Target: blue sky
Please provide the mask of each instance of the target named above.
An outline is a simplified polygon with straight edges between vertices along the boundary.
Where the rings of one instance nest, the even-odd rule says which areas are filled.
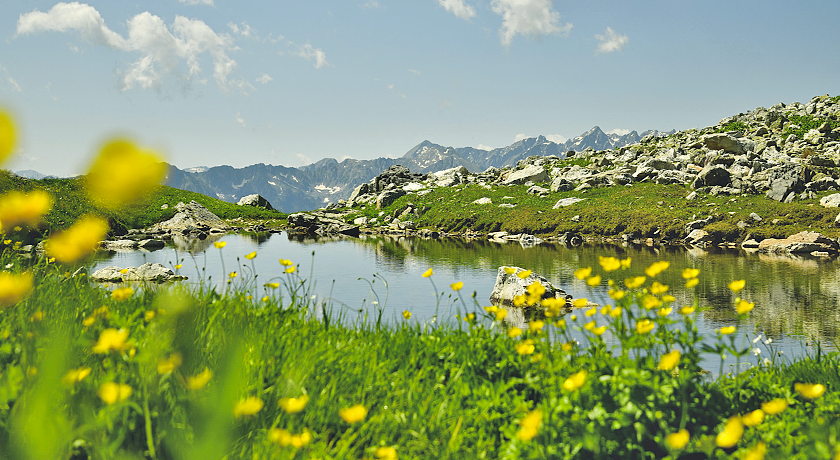
[[[13,113],[21,128],[20,150],[9,170],[34,169],[47,174],[67,175],[83,172],[97,148],[108,138],[124,134],[163,153],[168,161],[180,167],[265,163],[298,166],[327,157],[362,159],[399,156],[424,139],[447,146],[502,147],[523,136],[545,135],[561,141],[599,125],[605,130],[683,129],[713,125],[722,117],[779,102],[804,102],[818,94],[840,95],[840,42],[837,38],[840,1],[678,1],[422,0],[257,1],[237,0],[174,0],[61,2],[37,0],[2,0],[0,18],[0,106]]]

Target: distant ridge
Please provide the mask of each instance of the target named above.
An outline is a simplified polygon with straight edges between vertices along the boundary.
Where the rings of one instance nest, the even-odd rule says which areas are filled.
[[[568,150],[582,151],[588,148],[603,150],[616,148],[635,143],[648,135],[662,136],[674,133],[649,130],[640,134],[634,131],[624,135],[608,134],[596,126],[588,131],[563,143],[555,143],[542,136],[523,139],[505,147],[487,150],[470,147],[447,147],[425,140],[409,150],[401,158],[379,158],[371,160],[346,159],[340,162],[332,158],[325,158],[315,163],[298,168],[258,164],[242,168],[234,168],[230,166],[200,167],[181,169],[170,165],[166,185],[200,193],[230,202],[236,202],[243,196],[257,193],[267,199],[275,208],[287,213],[318,208],[326,204],[348,198],[355,187],[368,181],[390,166],[398,164],[408,167],[412,172],[428,173],[462,166],[473,172],[480,172],[492,167],[500,168],[514,165],[519,161],[534,155],[543,156],[554,155],[563,158]]]

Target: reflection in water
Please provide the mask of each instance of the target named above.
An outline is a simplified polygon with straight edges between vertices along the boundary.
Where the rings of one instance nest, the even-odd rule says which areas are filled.
[[[840,322],[840,262],[836,259],[809,259],[751,254],[733,250],[704,250],[673,247],[624,246],[597,244],[571,248],[556,244],[542,244],[528,249],[514,243],[453,239],[431,240],[413,237],[363,236],[358,238],[228,234],[220,237],[213,235],[204,240],[175,240],[175,246],[151,253],[117,253],[100,265],[136,266],[146,262],[158,262],[170,266],[183,260],[182,253],[189,252],[182,272],[189,274],[195,264],[193,283],[205,273],[213,275],[213,282],[221,277],[220,258],[225,257],[227,271],[236,270],[236,259],[255,264],[260,286],[270,280],[285,279],[277,258],[290,259],[298,264],[301,277],[314,279],[319,300],[329,301],[349,314],[360,309],[381,309],[385,321],[401,321],[403,309],[413,312],[412,321],[447,320],[463,309],[458,298],[459,293],[470,310],[487,305],[499,265],[508,265],[531,269],[576,298],[585,297],[598,304],[611,304],[605,282],[595,290],[573,276],[576,269],[589,266],[600,272],[598,256],[632,257],[632,268],[610,273],[616,279],[643,274],[644,268],[659,260],[671,261],[671,268],[658,276],[657,280],[670,286],[669,293],[677,298],[676,307],[694,303],[695,296],[703,308],[698,325],[704,335],[714,336],[715,329],[735,323],[734,296],[726,285],[733,280],[746,279],[746,288],[738,294],[756,305],[748,321],[740,330],[752,336],[760,332],[778,342],[801,348],[802,341],[820,341],[823,345],[836,343]],[[700,283],[695,289],[685,289],[681,271],[685,267],[700,268]],[[448,286],[455,281],[464,281],[464,289],[456,294]],[[220,254],[211,244],[219,239],[229,242]],[[253,251],[259,254],[254,261],[244,261],[243,256]],[[432,266],[436,272],[431,279],[420,275]],[[475,303],[469,297],[474,291]]]

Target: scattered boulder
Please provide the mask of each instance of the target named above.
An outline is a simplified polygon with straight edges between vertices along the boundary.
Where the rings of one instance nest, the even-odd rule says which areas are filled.
[[[569,198],[564,198],[559,200],[553,205],[552,209],[557,209],[561,207],[564,207],[572,205],[576,203],[585,200],[581,198],[571,197],[567,197]]]
[[[731,173],[722,165],[711,165],[703,168],[697,176],[692,186],[696,189],[701,187],[722,186],[728,186],[731,182]]]
[[[526,287],[536,281],[543,285],[545,289],[542,299],[554,298],[559,299],[564,299],[566,302],[566,308],[571,309],[571,296],[567,294],[561,289],[554,286],[544,277],[535,273],[531,273],[523,279],[518,276],[524,269],[517,267],[512,267],[502,266],[498,269],[496,282],[490,296],[490,302],[495,305],[502,305],[510,307],[514,306],[513,299],[517,296],[526,294]],[[512,273],[508,273],[506,269],[514,269]]]
[[[549,177],[544,167],[535,165],[529,165],[522,169],[511,171],[503,181],[501,185],[515,185],[524,184],[527,182],[533,182],[535,183],[548,181]]]
[[[188,234],[193,233],[206,233],[215,230],[218,232],[224,232],[230,228],[223,220],[195,201],[186,204],[179,202],[175,207],[177,212],[171,219],[154,225],[146,231],[153,233],[160,232],[165,233],[169,232],[174,233]]]
[[[804,231],[783,239],[775,239],[769,238],[761,241],[758,248],[759,252],[775,254],[809,254],[813,252],[824,252],[830,254],[837,254],[840,249],[840,243],[836,240],[827,237],[817,232]]]
[[[473,204],[480,204],[478,205],[491,204],[493,200],[488,197],[483,197],[473,201]]]
[[[268,210],[274,210],[274,209],[267,199],[258,194],[253,194],[242,197],[237,203],[237,205],[242,206],[246,206],[257,207],[262,208]]]
[[[96,271],[89,276],[91,280],[102,282],[111,282],[115,283],[132,281],[147,282],[161,282],[181,280],[187,279],[187,277],[177,275],[170,269],[158,263],[147,263],[137,267],[129,267],[125,269],[115,266],[109,266]]]
[[[324,236],[331,235],[341,235],[357,237],[360,235],[360,230],[359,225],[364,225],[355,223],[352,225],[337,219],[320,215],[305,213],[296,213],[288,216],[287,218],[289,225],[299,230],[303,230],[303,233],[307,233]]]
[[[836,193],[831,195],[826,196],[820,199],[820,205],[824,207],[840,207],[840,193]]]
[[[390,188],[392,189],[383,190],[376,198],[376,203],[377,209],[382,209],[388,206],[398,199],[406,194],[404,190],[400,188]]]
[[[550,190],[543,187],[541,187],[537,185],[533,185],[528,189],[526,193],[530,195],[537,195],[541,197],[545,197],[549,195],[550,191]]]

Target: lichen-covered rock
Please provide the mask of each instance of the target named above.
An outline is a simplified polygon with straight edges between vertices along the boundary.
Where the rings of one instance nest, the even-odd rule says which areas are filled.
[[[827,237],[817,232],[804,231],[782,239],[774,239],[770,238],[762,240],[759,244],[758,248],[759,252],[782,254],[809,254],[813,252],[824,252],[830,254],[837,254],[840,249],[840,244],[835,240]]]
[[[126,282],[131,281],[154,282],[162,282],[188,279],[186,277],[177,275],[170,269],[158,263],[147,263],[137,267],[129,267],[125,269],[115,266],[109,266],[96,271],[90,275],[90,279],[94,281],[105,282]]]
[[[195,201],[186,204],[180,201],[176,206],[177,213],[169,220],[156,224],[149,229],[150,232],[158,232],[160,231],[169,232],[209,231],[212,229],[225,230],[230,229],[226,222]]]
[[[545,292],[542,297],[543,299],[552,298],[562,299],[566,300],[566,307],[571,309],[571,296],[567,294],[561,289],[554,286],[544,277],[535,273],[531,273],[523,279],[517,275],[525,270],[519,267],[511,267],[503,266],[498,269],[496,282],[490,296],[490,302],[495,305],[513,306],[513,299],[517,296],[526,294],[526,288],[535,281],[541,283],[545,288]],[[507,269],[514,269],[512,273],[507,273]]]
[[[242,206],[249,206],[262,208],[268,210],[274,210],[274,209],[267,199],[258,194],[252,194],[242,197],[237,203],[237,205]]]

